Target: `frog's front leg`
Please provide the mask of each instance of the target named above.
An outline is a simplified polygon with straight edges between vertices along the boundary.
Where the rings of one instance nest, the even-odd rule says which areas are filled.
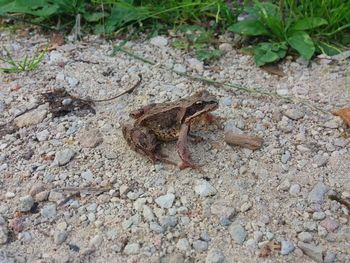
[[[188,123],[183,123],[181,126],[178,138],[177,145],[177,150],[182,162],[180,165],[180,169],[184,169],[190,167],[190,168],[199,169],[200,165],[195,164],[192,160],[189,149],[188,148],[188,135],[190,128],[190,124]]]
[[[156,138],[154,134],[148,132],[148,130],[137,126],[126,125],[122,127],[123,135],[128,144],[134,151],[146,156],[153,164],[157,161],[164,161],[164,162],[176,165],[175,163],[167,159],[164,155],[160,153],[160,142]]]

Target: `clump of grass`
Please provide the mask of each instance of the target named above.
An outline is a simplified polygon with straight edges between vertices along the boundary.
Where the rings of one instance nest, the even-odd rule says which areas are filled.
[[[27,55],[22,59],[17,61],[13,59],[13,58],[10,52],[4,47],[2,53],[5,55],[0,55],[0,60],[10,65],[10,67],[2,68],[0,68],[0,70],[6,73],[17,73],[25,71],[31,71],[36,70],[43,59],[44,55],[48,52],[48,47],[41,51],[40,52],[39,47],[31,58]]]

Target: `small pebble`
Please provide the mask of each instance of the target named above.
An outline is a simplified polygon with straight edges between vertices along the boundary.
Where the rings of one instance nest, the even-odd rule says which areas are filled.
[[[281,245],[281,249],[280,253],[283,255],[287,255],[291,253],[295,249],[294,244],[290,241],[286,240],[282,240]]]
[[[18,209],[18,211],[25,212],[31,211],[30,210],[34,204],[34,198],[33,200],[32,196],[28,195],[20,198],[20,203]]]
[[[299,240],[306,243],[310,243],[311,242],[313,238],[312,234],[311,234],[308,232],[302,232],[298,234],[298,236]]]
[[[210,250],[205,260],[205,263],[223,263],[225,261],[225,257],[222,251],[218,250]]]
[[[164,195],[159,197],[154,201],[162,208],[170,208],[172,206],[175,199],[175,195],[171,193]]]
[[[128,243],[125,247],[123,252],[128,255],[135,255],[139,254],[140,249],[140,245],[137,243]]]
[[[194,190],[199,196],[203,197],[206,197],[215,195],[217,191],[216,190],[209,182],[205,180],[200,180],[202,181],[198,181],[196,187],[195,185]]]
[[[193,245],[193,247],[196,251],[201,252],[206,251],[208,248],[208,242],[200,240],[195,240],[197,241],[194,241],[192,245]]]
[[[238,244],[243,244],[247,236],[247,232],[246,231],[241,225],[237,224],[233,225],[231,225],[228,229],[232,239]]]

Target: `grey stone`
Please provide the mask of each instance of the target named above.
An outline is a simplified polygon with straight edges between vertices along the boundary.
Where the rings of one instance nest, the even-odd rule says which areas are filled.
[[[32,196],[28,195],[20,198],[20,201],[19,205],[18,210],[22,212],[26,212],[30,211],[30,210],[34,204],[34,198],[33,200]]]
[[[298,236],[299,240],[306,243],[310,243],[311,242],[313,238],[312,234],[311,234],[308,232],[302,232],[298,234]]]
[[[299,241],[298,243],[298,247],[309,257],[317,262],[322,263],[323,261],[323,254],[322,256],[323,249],[321,245],[317,246],[307,243]]]
[[[327,191],[328,191],[328,188],[324,183],[320,182],[319,182],[314,185],[312,190],[309,193],[308,197],[308,201],[309,203],[313,203],[322,204],[324,201],[324,197]]]
[[[177,217],[173,216],[162,216],[159,220],[160,225],[165,228],[172,227],[176,226],[178,221],[177,222]]]
[[[224,105],[230,107],[232,104],[232,97],[224,97],[222,101]]]
[[[246,231],[241,225],[238,224],[234,224],[230,226],[229,229],[228,229],[232,239],[238,244],[243,244],[247,236],[247,232]]]
[[[348,143],[348,141],[344,139],[338,138],[336,140],[335,138],[334,145],[340,147],[345,147]]]
[[[287,255],[291,253],[295,249],[294,245],[291,241],[287,240],[282,240],[281,245],[281,249],[280,253],[283,255]]]
[[[49,138],[50,132],[46,129],[42,131],[37,133],[36,136],[36,137],[40,142],[45,141]]]
[[[90,247],[99,248],[101,245],[103,241],[103,239],[102,235],[96,234],[98,235],[96,235],[90,240],[89,245]]]
[[[332,129],[336,129],[340,127],[341,124],[339,120],[337,119],[333,119],[328,121],[324,123],[323,122],[323,127]]]
[[[56,231],[54,234],[54,243],[58,245],[62,244],[67,238],[68,235],[66,231]]]
[[[292,184],[289,190],[289,193],[294,196],[297,196],[300,192],[301,189],[299,184]]]
[[[342,237],[342,239],[348,242],[350,242],[350,226],[343,226],[339,231],[338,235]]]
[[[150,230],[151,230],[157,233],[162,233],[164,232],[164,228],[157,223],[152,221],[151,223],[150,221]]]
[[[186,73],[186,67],[184,65],[180,64],[175,64],[173,69],[175,70],[173,71],[176,71],[180,73]]]
[[[94,176],[92,172],[91,172],[89,169],[81,173],[81,177],[88,182],[92,182],[94,180]]]
[[[97,204],[96,203],[93,203],[89,204],[87,207],[86,205],[86,210],[90,212],[96,212],[97,210]]]
[[[31,242],[33,237],[32,236],[30,232],[24,231],[25,232],[20,232],[17,237],[18,237],[18,239],[22,241],[27,243]]]
[[[155,220],[155,218],[154,214],[152,210],[149,206],[145,205],[143,207],[143,214],[144,218],[150,222]]]
[[[336,259],[336,253],[332,252],[326,252],[326,255],[324,257],[324,263],[333,263]]]
[[[8,238],[8,228],[5,220],[0,214],[0,245],[5,244],[7,242]]]
[[[205,260],[205,263],[223,263],[225,259],[225,257],[222,251],[214,249],[215,250],[210,250]]]
[[[195,192],[200,196],[202,197],[206,197],[215,195],[217,191],[210,183],[205,180],[202,180],[198,181],[196,186],[194,188]]]
[[[129,243],[125,246],[124,251],[124,253],[128,255],[135,255],[139,254],[140,250],[140,245],[137,243]]]
[[[317,166],[317,167],[321,167],[326,165],[329,159],[329,156],[326,154],[319,154],[315,156],[314,156],[313,160],[313,164]]]
[[[50,193],[48,199],[49,201],[58,203],[64,199],[64,195],[62,193],[54,191],[50,191]]]
[[[168,42],[167,38],[166,38],[162,36],[157,36],[152,38],[151,37],[150,42],[151,44],[158,47],[163,47],[167,46]]]
[[[71,98],[67,98],[62,100],[62,105],[67,106],[71,104],[72,104],[73,100]]]
[[[79,80],[74,77],[72,77],[66,76],[65,78],[71,88],[72,88],[76,87],[79,83]]]
[[[161,258],[160,263],[184,263],[185,261],[185,259],[183,255],[179,253],[174,253],[166,255],[165,256]]]
[[[282,153],[281,162],[285,164],[291,159],[291,153],[288,151],[286,151],[283,155]]]
[[[208,248],[208,242],[200,240],[195,240],[192,245],[193,245],[193,248],[197,251],[202,252],[207,250]]]
[[[14,120],[14,124],[19,128],[21,128],[29,126],[38,124],[42,122],[46,116],[47,114],[47,109],[39,107],[40,108],[35,109],[15,118]]]
[[[189,60],[188,58],[188,62],[189,68],[190,68],[197,71],[198,72],[202,72],[204,69],[204,63],[195,58],[190,58]]]
[[[180,238],[177,243],[176,246],[179,250],[184,251],[186,252],[190,250],[190,244],[187,238]]]
[[[302,109],[292,108],[293,109],[289,109],[284,112],[284,115],[293,120],[298,120],[304,117],[305,114],[303,110]]]
[[[326,214],[324,212],[320,211],[316,212],[314,212],[312,216],[313,219],[316,220],[323,220],[326,216]]]
[[[45,218],[51,220],[56,218],[57,212],[56,208],[56,204],[48,204],[44,206],[41,210],[41,215]]]
[[[78,139],[82,147],[87,148],[94,148],[103,142],[103,138],[99,130],[95,129],[92,129],[88,130],[84,130],[78,134]]]
[[[54,161],[56,163],[60,166],[66,165],[74,156],[76,154],[74,150],[67,148],[69,149],[65,149],[56,153]]]
[[[163,195],[159,197],[154,201],[162,208],[170,208],[172,205],[175,199],[175,195],[171,193],[165,195]]]

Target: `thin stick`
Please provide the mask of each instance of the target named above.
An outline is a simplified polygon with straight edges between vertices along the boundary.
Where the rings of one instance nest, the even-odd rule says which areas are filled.
[[[257,94],[265,96],[273,97],[285,101],[289,103],[297,103],[302,104],[319,111],[325,114],[330,114],[329,112],[325,111],[319,107],[310,103],[306,100],[300,99],[293,97],[288,97],[280,95],[275,92],[270,92],[254,88],[249,88],[245,87],[235,84],[229,84],[198,76],[194,76],[189,74],[177,71],[173,69],[170,69],[164,66],[165,65],[158,64],[152,61],[142,57],[126,49],[120,45],[114,49],[113,54],[119,51],[124,53],[131,57],[151,65],[156,65],[165,70],[167,70],[190,79],[213,85],[217,87],[221,87],[228,91],[231,91],[231,89],[239,90],[248,93],[253,94]]]
[[[112,189],[111,187],[97,188],[99,187],[66,187],[62,188],[55,188],[50,190],[55,191],[62,192],[60,191],[77,192],[85,192],[83,191],[92,192],[104,192],[108,191]]]

